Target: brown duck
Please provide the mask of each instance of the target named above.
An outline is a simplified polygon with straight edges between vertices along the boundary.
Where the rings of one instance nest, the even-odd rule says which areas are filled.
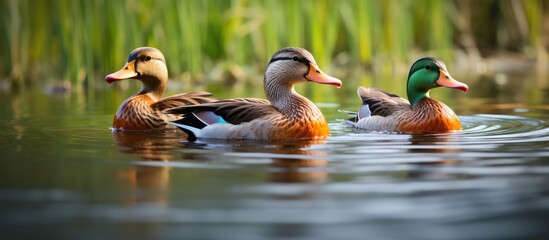
[[[318,108],[308,99],[295,91],[294,84],[312,82],[333,85],[340,87],[343,82],[322,72],[317,65],[314,58],[307,50],[300,48],[283,48],[275,53],[268,64],[264,78],[264,89],[268,100],[253,98],[237,98],[196,105],[179,107],[169,110],[170,113],[183,114],[183,118],[173,123],[189,134],[189,140],[197,138],[236,139],[277,140],[284,139],[321,139],[329,136],[329,129],[326,119]]]
[[[140,92],[125,100],[119,107],[113,119],[112,129],[119,131],[128,131],[159,130],[173,127],[173,125],[168,123],[181,117],[171,114],[165,114],[162,110],[175,107],[210,102],[214,100],[209,93],[204,92],[186,93],[178,94],[170,97],[162,98],[166,88],[168,79],[168,72],[166,62],[162,53],[157,49],[149,47],[143,47],[133,50],[130,54],[127,62],[123,68],[116,72],[106,76],[106,82],[110,84],[114,81],[130,79],[138,80],[142,82],[142,88]]]

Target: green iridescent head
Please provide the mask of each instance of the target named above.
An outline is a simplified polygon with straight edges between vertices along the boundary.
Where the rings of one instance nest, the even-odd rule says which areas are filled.
[[[461,90],[465,92],[469,89],[466,84],[459,82],[451,77],[447,70],[445,65],[441,60],[431,57],[425,57],[416,61],[412,66],[408,75],[407,88],[407,92],[408,98],[412,106],[413,106],[422,99],[429,96],[429,91],[430,89],[442,86]]]

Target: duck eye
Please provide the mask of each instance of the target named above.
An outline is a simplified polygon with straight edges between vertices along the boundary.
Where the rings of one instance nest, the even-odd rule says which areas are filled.
[[[424,67],[426,68],[424,69],[430,70],[432,68],[430,67],[432,66],[428,65]]]
[[[146,56],[144,60],[147,61],[149,61],[153,58],[150,56]]]
[[[294,61],[299,61],[299,58],[296,56],[295,56],[291,59]]]

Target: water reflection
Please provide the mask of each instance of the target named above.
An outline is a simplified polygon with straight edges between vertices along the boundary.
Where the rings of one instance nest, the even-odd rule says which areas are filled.
[[[464,178],[462,176],[457,174],[449,173],[442,171],[438,171],[440,166],[458,165],[462,162],[457,157],[459,153],[464,150],[459,147],[451,147],[450,145],[455,144],[459,136],[460,132],[454,132],[452,133],[430,134],[414,134],[410,136],[410,141],[411,145],[407,152],[420,154],[425,158],[435,158],[435,161],[423,161],[416,163],[417,167],[410,171],[409,175],[410,179],[422,179],[441,180],[445,179],[447,180]]]
[[[112,135],[121,153],[134,154],[147,161],[168,161],[174,159],[173,149],[185,135],[177,131],[159,131],[143,133],[144,132],[127,132],[113,131]],[[132,204],[145,202],[161,204],[165,204],[167,199],[167,192],[170,182],[170,167],[166,166],[148,166],[136,165],[128,169],[117,173],[117,176],[128,184],[128,189],[134,192],[126,201]]]
[[[325,144],[325,141],[321,140],[306,140],[302,141],[291,141],[272,144],[267,153],[277,154],[281,157],[271,157],[272,162],[269,165],[267,181],[277,183],[321,183],[327,180],[327,170],[326,172],[327,161],[324,157],[327,155],[326,151],[313,151],[307,148],[315,144]],[[240,151],[250,151],[240,146],[233,150]],[[295,156],[299,156],[302,158],[295,158]]]
[[[456,134],[460,134],[459,133],[453,133],[431,134],[414,134],[410,135],[410,140],[411,146],[407,151],[414,153],[447,153],[452,152],[456,153],[461,151],[460,149],[452,148],[445,147],[448,143],[455,142],[456,138]]]
[[[328,175],[326,170],[327,160],[323,159],[307,159],[277,158],[273,158],[273,162],[270,165],[272,169],[270,171],[268,175],[268,182],[285,183],[322,183],[326,181]]]
[[[127,201],[133,203],[145,202],[166,203],[167,191],[170,186],[170,176],[172,167],[193,168],[231,168],[231,160],[227,161],[220,160],[220,153],[227,153],[233,161],[242,161],[249,157],[259,159],[258,163],[264,166],[265,181],[269,183],[278,184],[299,183],[304,184],[323,184],[328,178],[327,168],[326,151],[309,149],[311,146],[326,144],[323,140],[290,141],[276,142],[232,141],[203,140],[196,142],[186,142],[183,134],[176,132],[133,133],[121,132],[113,132],[113,138],[118,146],[118,150],[122,153],[136,155],[146,161],[138,161],[129,169],[120,172],[116,174],[127,183],[130,190],[135,191]],[[291,195],[284,193],[278,196],[270,195],[274,197],[309,198],[317,196],[312,190]],[[235,157],[240,154],[241,158]]]
[[[267,142],[243,141],[229,141],[204,140],[197,142],[184,142],[183,147],[190,149],[202,149],[222,151],[234,155],[239,155],[243,157],[250,156],[254,156],[262,159],[257,163],[264,163],[268,158],[267,171],[267,181],[275,183],[323,183],[327,178],[327,161],[325,157],[328,152],[308,149],[313,145],[325,144],[325,140],[301,140],[289,141]],[[191,151],[188,153],[184,153],[183,158],[199,161],[203,161],[208,155],[196,153]]]
[[[174,158],[173,152],[171,151],[175,146],[179,145],[179,142],[187,136],[183,132],[172,130],[170,131],[138,132],[129,132],[113,131],[112,135],[114,140],[117,144],[121,153],[135,154],[146,160],[166,161]]]

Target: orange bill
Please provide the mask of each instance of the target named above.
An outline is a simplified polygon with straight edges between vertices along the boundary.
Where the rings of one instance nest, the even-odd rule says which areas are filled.
[[[440,71],[439,77],[436,81],[436,82],[438,85],[450,88],[458,89],[465,92],[468,90],[468,86],[465,84],[458,81],[454,79],[446,72],[442,70],[438,70]]]
[[[324,84],[334,85],[338,87],[338,88],[342,86],[342,81],[336,78],[330,76],[322,72],[318,67],[311,63],[309,63],[310,65],[310,69],[309,73],[304,77],[309,80],[317,83]]]
[[[110,74],[105,77],[106,82],[110,84],[114,81],[129,79],[137,76],[138,74],[135,70],[135,59],[134,61],[128,62],[123,68],[116,72]]]

